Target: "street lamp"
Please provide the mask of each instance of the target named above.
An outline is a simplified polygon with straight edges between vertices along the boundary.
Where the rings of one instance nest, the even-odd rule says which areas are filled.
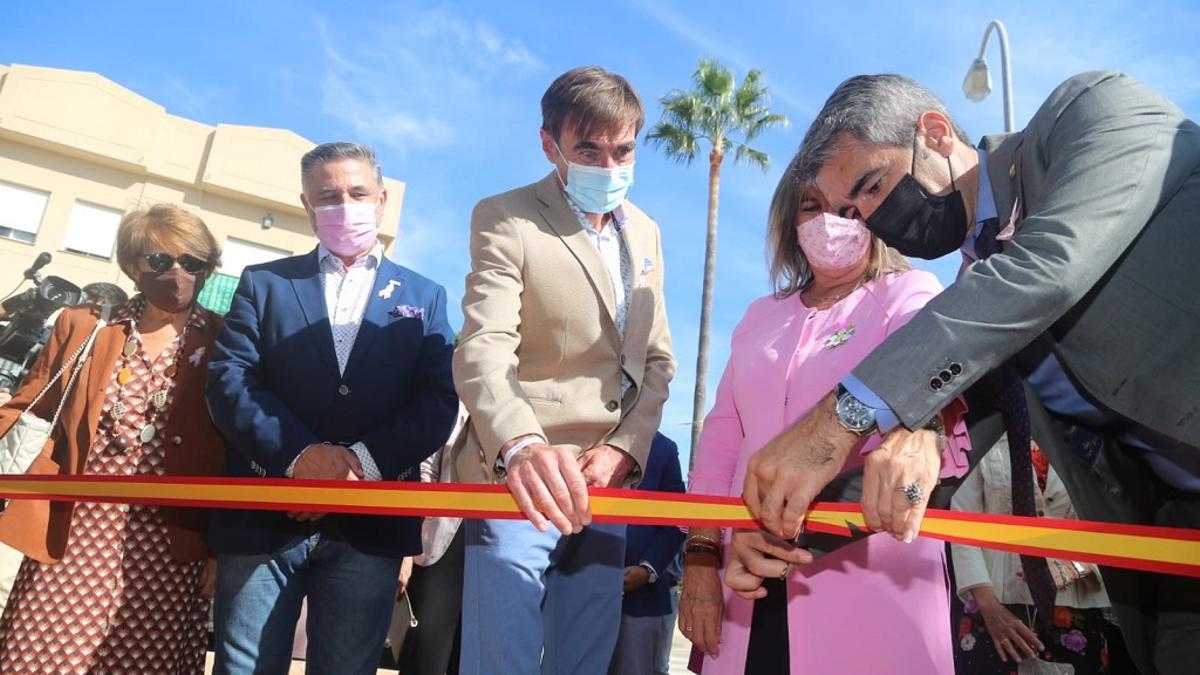
[[[1012,86],[1008,38],[1005,26],[998,20],[993,20],[988,26],[983,37],[979,54],[970,67],[963,83],[963,92],[968,99],[974,102],[982,101],[992,91],[991,78],[987,63],[984,57],[990,35],[994,29],[999,34],[1001,54],[1002,80],[1005,132],[1014,132],[1014,119],[1012,101]]]

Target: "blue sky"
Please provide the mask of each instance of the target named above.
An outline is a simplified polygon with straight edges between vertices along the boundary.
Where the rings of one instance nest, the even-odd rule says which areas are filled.
[[[652,2],[613,0],[607,3],[490,2],[380,2],[244,1],[95,3],[61,0],[53,3],[9,3],[0,26],[0,61],[96,71],[179,114],[205,122],[287,127],[314,141],[357,140],[375,145],[387,174],[408,182],[394,257],[446,285],[456,328],[460,323],[470,209],[483,196],[535,181],[550,170],[538,144],[539,98],[551,79],[570,67],[596,63],[626,75],[642,93],[651,123],[659,117],[657,99],[672,88],[685,86],[700,56],[718,57],[741,75],[751,66],[764,69],[775,109],[792,118],[792,128],[767,134],[754,145],[773,157],[770,172],[727,165],[723,172],[720,232],[709,389],[710,400],[728,352],[729,335],[748,303],[767,292],[763,239],[765,214],[774,185],[812,118],[834,86],[851,74],[896,71],[917,78],[941,96],[972,137],[1003,130],[996,41],[986,55],[994,70],[995,92],[981,104],[969,103],[959,88],[989,20],[1000,18],[1010,31],[1017,126],[1021,127],[1055,85],[1072,74],[1093,69],[1127,70],[1171,98],[1194,117],[1200,114],[1200,8],[1189,2],[1022,2],[952,3]],[[665,243],[668,306],[679,366],[662,430],[686,447],[694,377],[706,206],[706,165],[679,166],[643,145],[631,198],[660,223]],[[948,284],[958,263],[947,259],[929,265]]]

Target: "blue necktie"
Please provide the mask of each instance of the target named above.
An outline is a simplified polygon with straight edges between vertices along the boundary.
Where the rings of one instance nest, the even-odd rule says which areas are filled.
[[[1014,358],[1010,358],[1000,368],[1002,386],[1001,397],[1001,409],[1005,423],[1010,456],[1012,511],[1014,516],[1036,516],[1031,445],[1032,436],[1028,407],[1023,383]],[[1045,559],[1033,556],[1020,555],[1023,574],[1042,621],[1048,622],[1052,619],[1057,590]],[[999,231],[998,218],[989,218],[983,222],[974,246],[977,257],[981,260],[1001,251],[1001,244],[996,238]]]

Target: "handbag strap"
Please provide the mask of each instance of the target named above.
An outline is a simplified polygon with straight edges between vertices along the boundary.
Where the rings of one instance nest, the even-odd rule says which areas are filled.
[[[26,409],[26,412],[32,410],[65,373],[68,368],[74,363],[75,367],[67,384],[51,422],[51,430],[56,425],[69,394],[88,356],[100,330],[107,324],[111,309],[110,305],[101,305],[101,316],[89,337],[85,340],[39,393]]]

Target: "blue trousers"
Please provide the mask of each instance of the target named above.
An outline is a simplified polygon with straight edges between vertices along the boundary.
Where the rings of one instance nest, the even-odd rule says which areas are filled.
[[[306,672],[312,675],[348,675],[376,673],[395,600],[401,559],[367,555],[338,540],[318,534],[298,539],[273,554],[219,556],[214,611],[215,675],[275,675],[289,670],[295,626],[299,616],[303,597],[308,599]]]
[[[466,546],[460,675],[595,675],[607,672],[620,628],[625,525],[591,525],[578,535],[562,536],[554,529],[542,534],[527,521],[464,520]]]

